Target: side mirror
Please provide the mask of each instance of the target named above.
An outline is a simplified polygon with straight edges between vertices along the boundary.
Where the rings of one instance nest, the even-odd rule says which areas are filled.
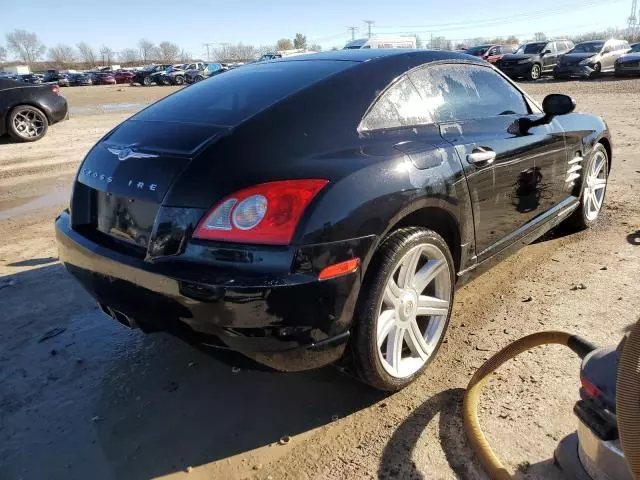
[[[553,120],[553,117],[570,113],[575,109],[576,105],[575,101],[569,96],[562,94],[550,94],[545,97],[542,104],[544,116],[536,120],[532,120],[525,117],[517,119],[514,123],[509,126],[507,132],[517,136],[529,134],[530,129],[537,126],[548,124]]]
[[[562,94],[550,94],[545,97],[542,104],[543,110],[546,116],[551,117],[570,113],[575,110],[576,105],[575,101],[570,96]]]
[[[542,53],[542,55],[550,54],[551,52],[551,50],[547,49],[548,50],[544,50]]]

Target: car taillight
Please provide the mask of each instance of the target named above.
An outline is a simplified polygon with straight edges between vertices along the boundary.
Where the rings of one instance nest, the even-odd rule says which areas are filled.
[[[53,85],[52,88],[52,93],[57,94],[55,95],[60,95],[60,87],[57,85]]]
[[[241,190],[225,198],[213,207],[200,221],[194,233],[194,238],[244,243],[285,245],[290,243],[298,223],[306,207],[316,195],[329,181],[322,179],[306,179],[277,181],[261,184]]]

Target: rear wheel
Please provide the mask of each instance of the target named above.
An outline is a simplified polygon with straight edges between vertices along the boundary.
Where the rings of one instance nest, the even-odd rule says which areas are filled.
[[[583,180],[583,185],[579,208],[567,219],[567,224],[575,228],[582,229],[590,228],[597,222],[603,205],[608,178],[609,166],[609,160],[607,151],[601,143],[598,142],[590,159],[584,167]]]
[[[27,105],[23,105],[14,108],[10,114],[8,120],[8,132],[13,139],[23,142],[32,142],[38,140],[44,136],[48,128],[48,121],[46,115],[39,109],[35,107]]]
[[[183,75],[177,75],[174,79],[175,84],[178,85],[183,85],[185,80]]]
[[[534,81],[539,79],[541,75],[541,67],[540,65],[536,63],[536,64],[532,65],[528,75],[528,79]]]
[[[352,339],[351,351],[355,368],[362,380],[376,388],[388,391],[396,391],[410,384],[427,366],[435,356],[444,337],[451,313],[455,277],[453,261],[447,243],[436,233],[427,229],[412,227],[398,230],[390,235],[383,243],[376,254],[362,289],[355,317],[355,333]]]
[[[143,85],[148,86],[150,86],[152,82],[150,77],[148,76],[143,78]]]
[[[204,77],[200,75],[197,75],[194,79],[194,83],[200,82],[200,81],[204,80]]]

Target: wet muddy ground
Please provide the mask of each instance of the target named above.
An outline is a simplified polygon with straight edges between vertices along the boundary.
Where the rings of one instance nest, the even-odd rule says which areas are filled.
[[[267,478],[325,479],[382,478],[484,478],[461,431],[460,406],[463,390],[475,368],[505,344],[528,333],[552,328],[578,332],[599,344],[618,342],[624,328],[639,318],[638,273],[640,269],[640,130],[640,80],[525,84],[525,89],[538,99],[551,92],[569,93],[577,99],[578,109],[604,116],[614,135],[613,168],[602,220],[597,229],[581,233],[553,232],[459,290],[447,340],[428,372],[404,391],[386,397],[362,385],[334,367],[301,374],[283,374],[249,368],[252,364],[232,354],[222,355],[194,348],[164,334],[146,336],[109,320],[57,262],[51,222],[67,202],[69,185],[84,154],[103,134],[140,107],[174,90],[168,87],[81,87],[65,89],[73,112],[70,120],[52,127],[44,139],[34,144],[15,144],[0,138],[0,467],[0,479],[26,479]],[[575,427],[571,409],[578,393],[578,360],[560,347],[545,347],[523,355],[496,373],[482,398],[481,420],[488,436],[506,465],[521,478],[561,478],[550,460],[557,442]],[[291,437],[286,446],[278,443],[283,436]]]

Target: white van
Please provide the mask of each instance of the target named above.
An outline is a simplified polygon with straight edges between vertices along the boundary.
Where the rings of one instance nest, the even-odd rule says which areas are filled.
[[[415,49],[417,44],[415,37],[406,36],[394,37],[379,37],[373,36],[369,38],[358,39],[348,42],[344,48],[345,49],[355,49],[378,48],[398,48]]]

